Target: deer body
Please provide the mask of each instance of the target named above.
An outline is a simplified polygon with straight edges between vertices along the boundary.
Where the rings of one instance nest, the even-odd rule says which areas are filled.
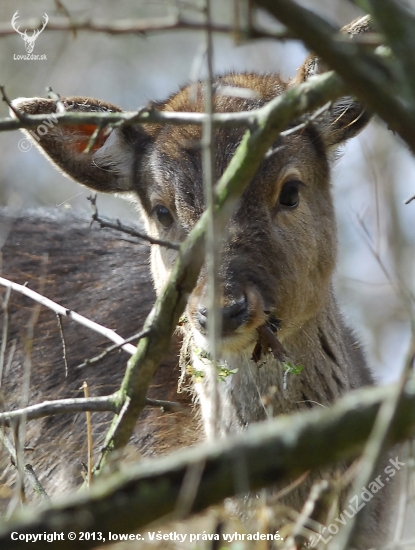
[[[41,292],[53,300],[115,330],[125,338],[139,330],[155,301],[148,265],[148,249],[147,245],[126,243],[110,232],[88,227],[88,221],[54,210],[24,211],[12,216],[0,208],[0,233],[5,242],[2,247],[2,276]],[[102,352],[110,344],[105,339],[64,318],[62,322],[68,369],[66,373],[60,329],[54,312],[42,307],[34,329],[34,340],[32,344],[29,404],[58,399],[83,397],[83,381],[87,382],[91,396],[108,395],[119,388],[128,356],[123,352],[116,351],[94,365],[77,368],[84,361]],[[25,461],[32,465],[49,496],[66,493],[82,485],[82,462],[86,462],[87,448],[85,414],[49,416],[27,424]],[[180,374],[176,359],[181,343],[175,338],[171,352],[162,362],[151,387],[149,397],[182,402],[184,411],[165,414],[158,408],[146,407],[134,433],[126,454],[134,461],[170,450],[172,438],[180,446],[189,445],[198,438],[198,420],[185,412],[191,398],[185,393],[177,394],[177,381]],[[15,342],[16,346],[10,368],[4,368],[0,390],[2,411],[22,407],[27,360],[27,333],[36,305],[30,300],[12,291],[8,307],[7,359]],[[113,415],[109,413],[93,413],[94,460],[97,460]],[[0,444],[0,469],[3,487],[11,486],[16,478],[16,470],[10,466],[10,456]],[[0,501],[0,514],[9,500],[3,497]],[[26,483],[26,495],[29,500],[33,491]],[[4,325],[3,310],[0,323]]]
[[[206,271],[203,267],[187,306],[181,362],[191,375],[201,411],[207,437],[216,432],[223,436],[243,430],[250,424],[277,415],[328,404],[351,389],[373,384],[373,378],[352,333],[344,323],[332,291],[332,277],[336,260],[336,225],[330,186],[330,160],[333,150],[364,127],[369,118],[362,105],[347,96],[335,102],[321,115],[300,130],[279,138],[243,195],[229,223],[228,233],[222,244],[220,273],[222,330],[219,363],[228,373],[219,382],[209,359],[209,346],[207,338]],[[149,235],[177,242],[182,241],[195,224],[204,210],[200,127],[147,125],[121,127],[106,135],[89,154],[80,153],[91,137],[85,130],[58,126],[41,138],[39,146],[55,164],[72,178],[93,189],[106,192],[127,193],[138,201]],[[218,78],[215,83],[214,108],[216,112],[252,111],[319,70],[316,58],[309,58],[294,80],[285,82],[277,75],[231,74]],[[365,511],[366,520],[356,539],[356,547],[368,548],[385,539],[389,515],[386,489],[381,496],[376,495]],[[243,135],[242,128],[218,128],[215,132],[215,180],[224,172]],[[164,111],[203,112],[203,87],[198,84],[186,88],[154,107]],[[160,292],[171,271],[177,252],[154,246],[151,253],[151,265],[156,292]],[[253,359],[262,327],[277,336],[291,365],[303,367],[297,375],[285,371],[280,361],[268,352],[267,345],[260,345],[260,357]],[[119,111],[118,107],[91,98],[70,98],[62,103],[74,111]],[[15,108],[33,114],[55,113],[56,106],[53,100],[34,98],[16,100]],[[286,498],[286,502],[300,511],[312,482],[324,474],[318,473]],[[365,20],[346,29],[350,33],[368,30]],[[220,90],[231,88],[236,92],[230,96],[221,95]],[[252,93],[238,97],[239,87]],[[218,406],[214,406],[216,390]]]

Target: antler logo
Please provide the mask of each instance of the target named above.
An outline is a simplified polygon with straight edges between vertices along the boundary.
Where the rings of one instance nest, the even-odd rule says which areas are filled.
[[[16,28],[16,22],[19,16],[19,12],[16,11],[11,21],[11,24],[14,30],[21,36],[24,41],[26,50],[28,54],[32,53],[35,45],[35,41],[46,26],[49,20],[48,16],[45,12],[43,20],[44,20],[42,28],[38,30],[34,30],[32,36],[27,36],[27,29],[23,32],[20,31],[18,25]]]

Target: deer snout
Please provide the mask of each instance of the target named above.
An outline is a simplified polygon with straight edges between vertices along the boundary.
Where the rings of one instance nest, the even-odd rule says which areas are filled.
[[[221,322],[221,348],[223,352],[251,350],[258,338],[257,328],[266,323],[269,313],[265,312],[264,304],[260,294],[255,287],[244,287],[235,292],[222,296],[220,312]],[[199,288],[190,298],[187,312],[191,327],[198,346],[204,349],[208,350],[207,334],[208,330],[207,326],[210,312],[208,311],[206,299],[206,289]]]
[[[237,329],[246,322],[248,315],[248,301],[246,295],[244,294],[221,309],[222,338],[230,335]],[[207,325],[208,309],[201,303],[199,303],[196,315],[199,330],[205,332],[207,329]]]

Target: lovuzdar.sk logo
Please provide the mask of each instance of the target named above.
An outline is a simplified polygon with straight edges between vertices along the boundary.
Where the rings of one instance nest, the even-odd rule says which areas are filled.
[[[24,55],[20,55],[14,54],[14,60],[47,60],[46,54],[33,54],[34,49],[36,40],[45,28],[49,20],[49,16],[45,13],[42,19],[42,27],[36,30],[33,30],[31,36],[28,36],[27,29],[23,32],[20,31],[20,26],[17,26],[17,21],[19,17],[19,13],[20,12],[16,11],[13,16],[11,22],[12,28],[20,35],[24,42],[26,51],[27,53]]]

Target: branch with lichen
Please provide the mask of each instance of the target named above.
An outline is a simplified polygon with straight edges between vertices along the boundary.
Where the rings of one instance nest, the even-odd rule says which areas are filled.
[[[242,434],[213,442],[209,445],[200,445],[175,452],[165,457],[146,461],[93,483],[88,493],[77,493],[43,509],[26,509],[15,515],[12,521],[0,527],[0,545],[3,550],[27,550],[27,543],[23,540],[11,540],[11,533],[64,533],[64,540],[59,541],[59,550],[83,550],[109,544],[108,532],[129,533],[142,529],[156,520],[176,517],[178,499],[186,476],[192,468],[200,467],[201,473],[199,482],[189,509],[189,514],[197,513],[234,495],[294,479],[309,470],[320,469],[337,462],[352,459],[361,452],[373,427],[382,404],[396,393],[396,385],[386,387],[364,388],[344,396],[333,406],[323,409],[319,408],[287,417],[281,417],[251,426]],[[405,384],[386,442],[391,445],[410,436],[415,431],[415,377]],[[100,532],[105,540],[69,540],[67,533]],[[41,540],[29,544],[35,550],[44,548],[45,542]],[[242,474],[244,481],[243,488],[240,484]]]
[[[401,64],[394,60],[386,61],[358,40],[352,40],[346,35],[339,35],[338,30],[317,14],[292,0],[257,0],[257,5],[264,8],[288,28],[311,50],[325,61],[329,67],[337,72],[347,85],[349,91],[355,94],[385,121],[390,129],[398,133],[415,153],[415,135],[413,131],[415,124],[415,100],[410,101],[403,93],[407,91],[413,76],[396,68]],[[407,18],[404,26],[406,35],[411,28],[412,37],[415,33],[415,19]],[[391,37],[391,30],[384,25],[385,41],[397,46],[398,40]],[[412,49],[408,44],[406,58],[411,55]],[[373,5],[377,3],[365,0],[365,5]],[[382,4],[393,4],[390,0],[383,0]],[[374,13],[380,14],[380,8],[373,8]],[[402,19],[395,10],[393,15]]]

